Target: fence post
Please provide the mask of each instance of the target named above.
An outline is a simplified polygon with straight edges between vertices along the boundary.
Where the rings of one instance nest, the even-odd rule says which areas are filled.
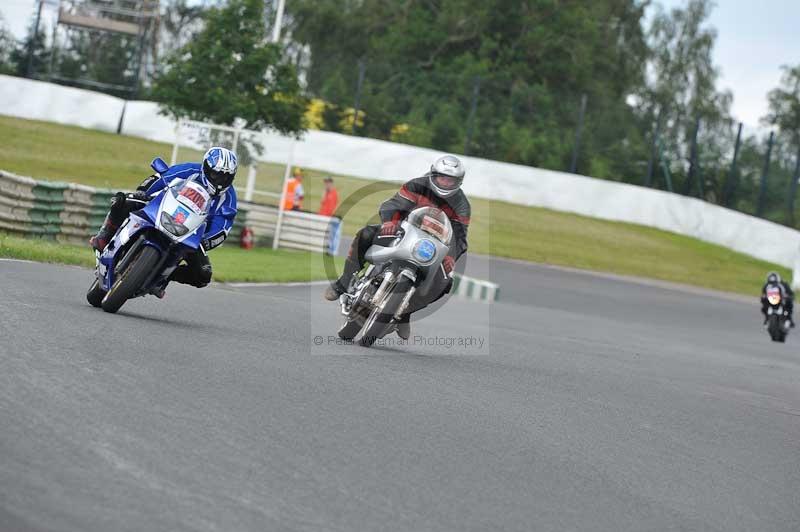
[[[273,241],[272,249],[278,249],[284,214],[284,205],[286,197],[287,185],[290,176],[296,142],[294,138],[291,143],[284,176],[278,210],[278,215]]]
[[[690,152],[690,164],[689,173],[684,188],[684,195],[691,195],[694,182],[696,177],[697,169],[697,142],[700,124],[700,118],[698,117],[695,123]]]
[[[177,163],[177,159],[180,141],[181,121],[176,119],[175,128],[175,138],[173,146],[170,165],[173,166]]]
[[[239,154],[235,151],[239,149],[239,135],[242,131],[241,129],[237,129],[237,130],[233,132],[233,143],[231,146],[231,150],[238,158]]]
[[[658,143],[659,149],[659,158],[662,170],[664,174],[667,187],[669,192],[674,192],[671,174],[669,170],[669,166],[664,155],[664,151],[663,142],[660,138]]]
[[[33,74],[33,57],[37,39],[38,39],[41,16],[44,0],[39,0],[34,27],[34,32],[29,45],[26,69],[26,77],[31,78]]]
[[[278,43],[280,39],[281,29],[284,12],[285,0],[278,0],[278,3],[276,13],[271,40],[272,43]]]
[[[116,132],[119,136],[122,132],[125,114],[128,100],[127,99],[123,101],[123,105]]]
[[[577,169],[577,164],[584,121],[587,102],[587,95],[584,93],[581,98],[581,102],[579,116],[574,145],[572,159],[570,167],[570,173],[575,173]]]
[[[471,142],[474,126],[474,122],[477,109],[477,106],[480,90],[481,77],[476,76],[473,81],[473,88],[470,112],[469,112],[467,124],[467,130],[464,147],[463,154],[468,155],[469,146]]]
[[[796,291],[796,290],[800,289],[800,248],[795,256],[795,261],[793,269],[793,276],[791,284],[791,288]]]
[[[738,126],[738,130],[736,140],[735,147],[728,178],[725,184],[723,196],[723,205],[729,207],[733,200],[733,195],[735,192],[737,181],[737,164],[741,141],[741,137],[743,125],[741,121]]]
[[[764,163],[764,166],[761,179],[756,216],[758,217],[762,217],[764,209],[764,204],[766,199],[767,183],[769,171],[771,155],[774,139],[774,131],[772,131],[769,137],[767,151]]]
[[[651,142],[651,146],[650,155],[648,160],[647,173],[645,179],[644,186],[650,187],[652,183],[652,178],[655,161],[657,154],[660,131],[662,126],[663,114],[663,107],[659,109],[659,110]]]
[[[796,166],[791,178],[789,190],[788,207],[787,219],[790,226],[794,226],[794,212],[796,191],[797,191],[798,180],[800,180],[800,147],[799,145],[796,160]]]
[[[239,137],[240,135],[241,129],[237,129],[234,133],[234,139],[233,139],[231,151],[235,154],[237,153]]]
[[[360,104],[362,88],[363,83],[365,74],[365,63],[363,59],[359,59],[358,64],[358,76],[357,83],[355,100],[354,105],[354,111],[351,129],[352,132],[354,132],[356,127],[358,112],[359,113]]]
[[[256,169],[254,164],[250,164],[248,168],[248,173],[245,194],[245,201],[252,202],[253,200],[254,192],[256,177]]]

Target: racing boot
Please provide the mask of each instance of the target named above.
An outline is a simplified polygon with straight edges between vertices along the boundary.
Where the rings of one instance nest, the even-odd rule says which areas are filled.
[[[339,279],[330,283],[326,288],[323,295],[326,300],[330,301],[334,301],[338,300],[339,296],[347,292],[347,288],[356,273],[362,268],[363,262],[363,258],[359,258],[358,250],[359,236],[361,233],[360,231],[352,243],[344,265],[343,271]]]
[[[97,251],[102,253],[102,252],[116,233],[118,226],[111,221],[109,216],[107,216],[102,226],[97,234],[90,239],[89,244]]]
[[[164,298],[166,294],[166,285],[162,286],[157,286],[152,289],[151,289],[150,293],[160,299],[164,299]]]
[[[323,295],[326,300],[331,301],[335,301],[339,299],[340,295],[347,291],[342,287],[341,283],[337,279],[337,281],[330,283],[326,288]]]
[[[404,314],[396,324],[396,329],[397,334],[400,338],[404,340],[408,340],[410,336],[411,332],[410,325],[410,314]]]

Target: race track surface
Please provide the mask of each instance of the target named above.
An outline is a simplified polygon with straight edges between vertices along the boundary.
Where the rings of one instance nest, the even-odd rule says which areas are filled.
[[[798,531],[800,520],[800,334],[785,345],[772,344],[761,329],[757,304],[683,292],[558,270],[497,261],[487,266],[501,283],[503,301],[494,305],[451,300],[444,308],[412,326],[417,337],[408,345],[385,345],[369,350],[332,341],[339,323],[337,307],[320,299],[321,286],[247,289],[170,287],[165,301],[150,297],[129,302],[116,316],[89,307],[83,298],[91,272],[71,267],[0,261],[0,530],[29,531],[447,530],[636,531],[651,530]]]

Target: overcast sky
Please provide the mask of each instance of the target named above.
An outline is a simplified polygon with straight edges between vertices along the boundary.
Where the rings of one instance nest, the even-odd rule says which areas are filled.
[[[766,93],[779,83],[781,64],[800,64],[800,0],[718,0],[708,23],[719,31],[715,49],[715,62],[721,69],[720,89],[731,89],[734,95],[733,112],[735,117],[751,126],[757,126],[759,120],[766,112]],[[23,37],[35,10],[36,0],[0,0],[0,10],[7,26],[18,37]],[[657,0],[667,8],[684,5],[687,0]],[[46,0],[46,11],[55,12],[57,0]]]

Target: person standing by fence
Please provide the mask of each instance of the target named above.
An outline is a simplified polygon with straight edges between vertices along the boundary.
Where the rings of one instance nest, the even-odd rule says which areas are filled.
[[[325,187],[318,214],[329,216],[333,216],[338,205],[338,193],[333,183],[333,179],[328,175],[324,180]]]
[[[293,172],[293,177],[286,182],[286,188],[284,197],[283,210],[300,210],[302,207],[302,202],[304,198],[304,190],[302,184],[303,175],[301,168],[295,168]]]

